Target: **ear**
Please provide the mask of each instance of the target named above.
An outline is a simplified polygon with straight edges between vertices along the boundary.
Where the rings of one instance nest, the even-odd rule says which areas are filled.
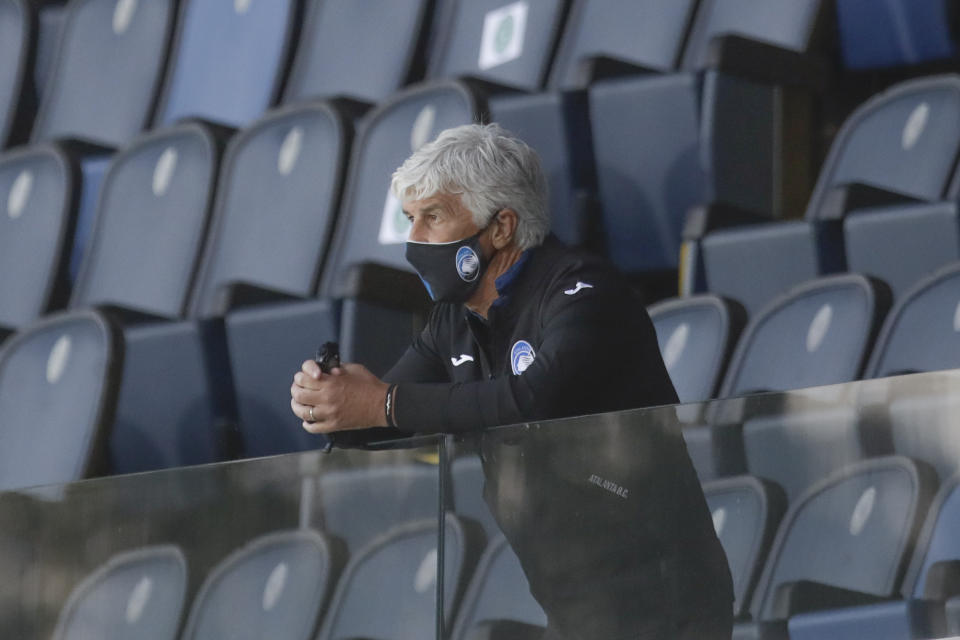
[[[517,228],[518,218],[516,213],[513,209],[505,208],[497,212],[491,222],[491,238],[494,248],[498,250],[505,248],[513,242],[514,236]]]

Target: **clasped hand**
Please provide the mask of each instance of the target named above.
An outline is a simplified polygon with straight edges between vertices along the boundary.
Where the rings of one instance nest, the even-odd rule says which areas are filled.
[[[384,401],[388,385],[380,380],[362,365],[346,363],[324,375],[315,361],[308,360],[303,363],[300,371],[295,374],[291,388],[291,408],[294,414],[303,421],[303,428],[312,433],[323,433],[380,426],[385,426]]]

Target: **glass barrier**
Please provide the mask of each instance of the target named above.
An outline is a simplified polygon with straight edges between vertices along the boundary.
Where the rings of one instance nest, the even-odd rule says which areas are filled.
[[[98,637],[283,637],[276,628],[307,638],[558,640],[638,638],[730,638],[779,638],[941,638],[960,634],[960,414],[960,370],[875,380],[797,391],[511,426],[465,435],[408,439],[369,450],[333,450],[0,493],[0,625],[6,638],[49,638],[70,625],[110,624],[147,629],[131,636],[103,633]]]

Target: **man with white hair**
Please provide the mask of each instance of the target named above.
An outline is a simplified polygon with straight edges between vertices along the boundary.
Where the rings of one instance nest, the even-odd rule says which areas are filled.
[[[525,144],[494,125],[464,125],[441,133],[436,140],[421,147],[393,174],[392,189],[411,223],[406,253],[435,303],[425,328],[382,381],[358,364],[346,364],[326,375],[309,359],[293,377],[291,408],[309,432],[324,434],[381,426],[404,433],[469,432],[500,425],[677,403],[677,396],[662,360],[653,326],[642,302],[622,276],[605,262],[567,247],[550,234],[546,182],[537,155]],[[627,638],[646,637],[644,629],[660,635],[669,623],[672,637],[729,637],[730,575],[693,469],[678,434],[660,454],[683,473],[676,474],[674,501],[665,511],[684,510],[683,522],[688,525],[685,576],[664,576],[661,568],[650,569],[635,597],[650,600],[650,591],[663,592],[664,619],[635,624],[619,619]],[[709,605],[699,626],[669,606],[678,589],[688,589],[691,606]],[[647,556],[660,558],[652,538],[634,540]],[[534,594],[557,591],[529,574]],[[561,637],[586,637],[552,625],[551,632]],[[509,539],[511,533],[496,505],[490,505]],[[548,615],[561,604],[540,599]],[[713,594],[698,600],[704,585],[709,582]],[[496,470],[484,463],[489,483]],[[518,550],[525,568],[533,564]],[[637,608],[648,614],[653,602]]]

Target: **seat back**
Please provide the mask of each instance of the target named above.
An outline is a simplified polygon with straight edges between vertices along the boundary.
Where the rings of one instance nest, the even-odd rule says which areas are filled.
[[[210,573],[194,600],[182,640],[197,640],[274,638],[278,640],[309,640],[313,635],[319,615],[339,569],[339,560],[325,537],[311,530],[298,530],[271,533],[252,540],[219,563]]]
[[[208,241],[192,298],[192,313],[204,315],[222,311],[220,300],[223,286],[235,282],[243,282],[308,298],[315,290],[337,208],[352,130],[345,118],[328,103],[311,103],[281,110],[266,117],[239,134],[231,141],[224,158]]]
[[[314,97],[346,96],[373,103],[380,102],[413,79],[422,64],[422,49],[431,16],[429,0],[378,0],[359,2],[352,0],[313,0],[302,31],[288,82],[284,90],[284,101],[288,103]]]
[[[399,269],[411,270],[405,258],[405,246],[409,225],[398,201],[389,190],[392,174],[414,150],[436,137],[439,132],[448,128],[478,121],[481,97],[464,83],[443,83],[413,89],[400,94],[366,116],[361,133],[353,150],[350,169],[333,243],[322,277],[320,291],[322,295],[337,295],[350,267],[361,262],[375,262]]]
[[[884,597],[891,597],[897,593],[917,531],[935,490],[936,480],[931,469],[906,458],[892,456],[866,461],[847,467],[813,487],[792,506],[785,516],[772,547],[752,610],[755,619],[768,619],[772,615],[776,591],[783,584],[801,580],[809,580]]]
[[[696,16],[683,57],[683,67],[687,69],[701,68],[707,60],[708,51],[711,40],[716,36],[734,35],[777,45],[783,48],[803,53],[812,47],[821,19],[827,17],[826,9],[833,5],[823,0],[775,0],[758,4],[749,0],[700,0]]]
[[[479,561],[457,616],[453,637],[459,640],[468,640],[471,636],[471,631],[477,624],[489,621],[514,621],[533,625],[546,626],[547,618],[541,607],[530,593],[528,582],[517,557],[504,536],[499,535],[489,542]]]
[[[567,0],[541,0],[537,2],[526,0],[452,0],[455,4],[430,60],[428,70],[430,78],[474,77],[527,90],[536,90],[544,85],[555,45],[558,38],[566,7]]]
[[[176,636],[184,603],[187,585],[187,568],[184,556],[177,547],[164,545],[137,549],[117,554],[80,583],[72,592],[61,612],[53,636],[53,640],[99,640],[105,638],[120,640],[173,640]]]
[[[51,146],[35,146],[11,152],[0,157],[0,327],[14,328],[27,324],[49,310],[65,304],[68,292],[67,269],[80,190],[78,163],[61,149]]]
[[[887,0],[880,2],[869,0],[835,0],[841,48],[844,66],[849,69],[868,69],[909,65],[955,56],[957,49],[951,24],[951,4],[942,0]]]
[[[288,59],[293,47],[293,34],[300,17],[298,0],[235,0],[231,2],[209,2],[202,0],[183,0],[167,75],[154,122],[155,127],[169,125],[183,118],[199,117],[233,126],[243,125],[258,117],[277,101],[287,69]]]
[[[890,313],[878,338],[868,369],[870,377],[881,377],[902,373],[960,368],[960,265],[954,262],[922,280],[907,292]]]
[[[745,330],[732,359],[723,384],[721,395],[727,397],[758,391],[784,390],[832,384],[859,379],[879,326],[889,307],[889,294],[881,284],[858,275],[848,274],[827,277],[802,283],[772,302],[753,319]]]
[[[715,397],[731,352],[745,324],[746,314],[738,304],[712,295],[703,295],[687,298],[676,298],[652,305],[648,310],[656,331],[659,345],[665,364],[682,403],[702,401]]]
[[[958,544],[956,533],[960,524],[960,476],[953,476],[943,484],[930,506],[928,515],[918,538],[914,555],[905,577],[902,592],[903,596],[923,599],[927,585],[927,577],[932,566],[941,561],[960,561],[960,544]]]
[[[34,141],[62,137],[76,137],[113,145],[123,145],[149,124],[160,86],[176,16],[176,0],[164,0],[144,2],[136,0],[84,0],[69,3],[56,57],[31,136]]]
[[[94,312],[83,311],[49,317],[10,337],[4,344],[0,358],[0,490],[47,484],[73,482],[104,470],[106,431],[112,420],[122,362],[122,350],[119,336],[104,317]]]
[[[574,0],[551,73],[551,86],[555,88],[572,88],[584,84],[578,67],[588,59],[602,56],[617,59],[658,71],[671,71],[679,66],[680,56],[697,4],[696,0]]]
[[[339,583],[318,637],[322,640],[345,640],[351,638],[389,638],[397,640],[420,640],[434,635],[437,627],[438,523],[435,517],[393,528],[352,557]],[[454,516],[447,516],[446,521],[443,569],[443,616],[448,620],[461,586],[461,582],[472,567],[471,543],[463,526]]]
[[[950,184],[960,150],[960,76],[948,75],[907,81],[873,97],[849,116],[834,141],[822,168],[807,210],[807,219],[819,219],[824,201],[832,188],[851,183],[862,183],[927,201],[939,200],[950,194]]]
[[[102,185],[97,214],[90,240],[70,301],[72,307],[95,304],[112,304],[168,317],[177,317],[184,314],[208,223],[221,147],[218,137],[213,131],[199,124],[186,124],[146,136],[116,156]]]
[[[30,108],[32,104],[34,85],[32,78],[37,34],[37,20],[35,14],[26,0],[1,0],[0,5],[0,150],[26,139],[26,131],[31,117]]]
[[[738,476],[704,483],[703,489],[707,504],[711,512],[715,529],[726,554],[734,586],[734,616],[741,616],[746,612],[773,536],[786,508],[785,496],[778,486],[751,476]]]

